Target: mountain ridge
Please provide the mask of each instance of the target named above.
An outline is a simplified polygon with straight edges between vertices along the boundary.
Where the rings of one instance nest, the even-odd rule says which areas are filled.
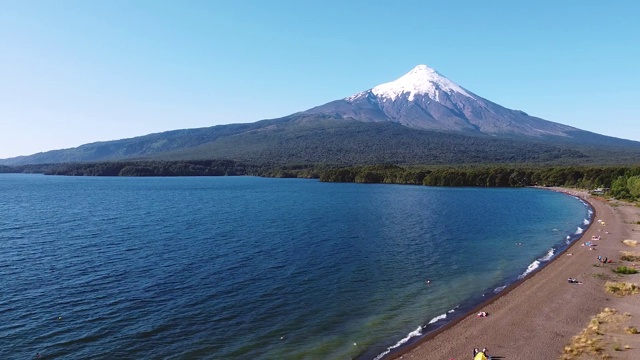
[[[251,123],[219,125],[200,128],[175,130],[125,139],[91,143],[71,148],[0,160],[5,165],[157,159],[227,159],[247,161],[276,162],[318,162],[350,165],[375,161],[406,163],[435,163],[455,159],[457,163],[464,163],[465,156],[471,162],[482,162],[479,152],[485,155],[485,161],[536,161],[547,158],[583,161],[606,160],[606,156],[630,159],[640,154],[640,142],[609,137],[531,116],[522,111],[509,109],[494,103],[454,83],[435,70],[425,65],[418,65],[400,78],[316,107],[279,118],[262,120]],[[494,150],[495,155],[482,150],[482,145]],[[446,156],[447,151],[455,156]],[[537,149],[539,154],[532,154]]]

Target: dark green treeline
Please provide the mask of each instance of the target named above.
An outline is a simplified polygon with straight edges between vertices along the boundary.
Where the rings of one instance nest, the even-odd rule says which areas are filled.
[[[202,160],[200,161],[135,161],[84,163],[70,163],[12,166],[0,166],[0,172],[11,173],[42,173],[48,175],[87,176],[129,176],[146,177],[161,176],[165,177],[180,176],[242,176],[247,175],[269,177],[287,177],[320,178],[320,171],[330,168],[319,165],[300,165],[278,166],[271,164],[247,164],[231,160]]]
[[[507,187],[541,186],[555,186],[574,187],[588,189],[607,188],[611,196],[627,199],[640,199],[640,166],[511,166],[487,165],[450,167],[420,166],[403,167],[394,165],[385,165],[342,167],[327,165],[308,165],[246,164],[230,160],[205,160],[201,161],[140,161],[35,165],[11,167],[0,167],[0,172],[30,172],[54,175],[87,176],[241,176],[245,175],[286,178],[317,178],[325,182],[381,183],[392,184],[406,184],[436,186]]]
[[[408,184],[434,186],[502,187],[549,186],[577,187],[586,189],[605,188],[610,188],[610,195],[618,198],[635,199],[640,199],[640,166],[606,167],[537,167],[532,168],[493,166],[480,167],[432,168],[405,168],[393,165],[377,165],[326,170],[322,172],[319,180],[329,182],[381,183],[398,184]]]

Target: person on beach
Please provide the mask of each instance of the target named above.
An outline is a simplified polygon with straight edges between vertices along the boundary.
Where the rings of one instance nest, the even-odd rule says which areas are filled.
[[[488,360],[487,349],[485,348],[484,347],[482,351],[479,351],[475,354],[473,359],[476,360]],[[475,353],[475,350],[474,351]]]

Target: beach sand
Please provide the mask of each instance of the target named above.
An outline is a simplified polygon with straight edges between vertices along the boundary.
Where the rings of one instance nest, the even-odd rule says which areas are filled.
[[[628,324],[640,327],[640,295],[620,297],[606,293],[604,289],[607,280],[613,280],[640,283],[640,274],[621,276],[611,272],[615,267],[632,263],[619,263],[620,250],[640,251],[640,246],[632,248],[621,242],[626,239],[640,240],[640,208],[626,203],[612,202],[576,190],[552,189],[576,195],[590,203],[594,210],[594,221],[581,238],[540,271],[502,292],[500,296],[483,305],[465,317],[428,336],[399,354],[391,354],[398,359],[457,359],[471,359],[473,349],[486,347],[490,355],[503,359],[561,359],[565,346],[588,325],[591,319],[606,307],[629,313]],[[602,345],[605,352],[615,359],[640,359],[640,336],[613,329],[603,335]],[[601,240],[592,242],[596,245],[592,251],[582,243],[591,240],[592,236],[601,236]],[[596,260],[599,255],[612,259],[614,263],[603,265]],[[476,316],[476,311],[485,311],[490,315],[482,319]],[[571,284],[566,280],[570,277],[578,279],[583,284]],[[581,359],[602,359],[602,355],[592,356],[577,357]],[[604,220],[604,225],[597,220]]]

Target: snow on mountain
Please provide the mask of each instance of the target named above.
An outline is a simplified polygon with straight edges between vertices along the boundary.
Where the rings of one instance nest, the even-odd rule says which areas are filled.
[[[461,87],[426,65],[418,65],[409,72],[396,80],[379,85],[363,92],[310,109],[299,114],[305,116],[313,116],[320,115],[338,119],[347,119],[368,122],[390,121],[412,128],[430,130],[474,132],[495,135],[500,134],[522,136],[566,136],[570,132],[578,129],[531,116],[521,111],[508,109],[483,98]]]
[[[377,97],[395,100],[404,94],[408,94],[408,100],[413,101],[416,95],[425,95],[434,100],[439,101],[439,94],[438,90],[443,91],[449,94],[458,93],[468,97],[473,98],[473,96],[459,86],[440,74],[436,70],[424,65],[418,65],[409,72],[396,80],[376,86],[369,91]],[[345,99],[351,101],[366,95],[367,92],[361,92]]]

